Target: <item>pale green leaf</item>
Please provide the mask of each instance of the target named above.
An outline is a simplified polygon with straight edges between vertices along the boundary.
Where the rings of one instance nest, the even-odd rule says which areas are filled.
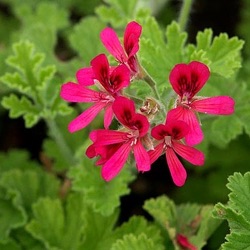
[[[214,215],[218,218],[227,220],[230,228],[230,234],[226,236],[227,242],[222,245],[222,249],[228,250],[231,249],[249,249],[250,243],[250,215],[248,207],[249,207],[250,195],[250,172],[247,172],[244,176],[240,173],[236,173],[228,178],[229,182],[227,186],[231,191],[229,195],[229,201],[227,205],[224,205],[220,203],[217,204],[214,209]]]
[[[163,246],[158,246],[154,243],[152,239],[148,238],[147,235],[146,235],[142,233],[138,236],[135,236],[132,234],[125,235],[122,240],[117,240],[112,246],[111,250],[152,250],[152,249],[156,250],[160,250],[164,249]]]
[[[176,206],[175,206],[174,202],[165,196],[161,196],[155,199],[150,199],[146,201],[143,207],[147,212],[149,212],[160,225],[165,228],[167,224],[171,227],[175,227],[177,222]]]
[[[84,233],[84,240],[80,247],[79,246],[79,250],[85,249],[98,250],[110,250],[112,244],[116,238],[113,234],[113,229],[117,221],[118,217],[118,210],[114,211],[114,213],[109,215],[103,215],[94,211],[91,207],[88,207],[85,212],[84,215],[84,223],[85,225],[83,235]]]
[[[59,246],[62,246],[62,238],[64,234],[65,222],[64,213],[62,205],[59,199],[55,199],[45,198],[41,198],[38,202],[33,205],[34,218],[26,227],[27,231],[31,233],[33,237],[42,241],[47,249],[52,249],[54,250],[63,249]]]
[[[2,104],[5,108],[10,110],[10,117],[12,118],[16,118],[22,116],[24,117],[26,127],[29,128],[35,125],[38,121],[40,117],[39,116],[39,112],[38,108],[34,106],[30,100],[24,96],[23,95],[20,99],[14,94],[9,95],[11,96],[5,96],[2,100]]]
[[[88,66],[93,58],[99,54],[105,52],[104,46],[102,44],[100,38],[100,34],[101,30],[105,28],[105,26],[100,20],[95,17],[86,17],[75,26],[69,38],[71,45],[75,51],[79,54],[83,61],[82,65]]]
[[[112,23],[110,24],[114,27],[125,27],[128,22],[134,19],[137,9],[136,3],[137,5],[137,0],[124,1],[114,0],[105,0],[105,2],[109,5],[102,5],[96,8],[96,12],[101,19],[102,20],[107,23]]]
[[[129,193],[128,183],[132,181],[134,177],[131,172],[125,169],[115,178],[111,181],[107,182],[102,179],[100,175],[100,168],[96,167],[93,161],[88,159],[85,155],[82,167],[70,168],[69,176],[72,180],[72,186],[73,190],[79,191],[83,193],[86,199],[86,202],[92,206],[94,210],[102,214],[107,216],[114,213],[114,211],[120,204],[120,197]],[[124,168],[129,167],[125,166]]]
[[[150,224],[145,218],[138,216],[134,216],[130,218],[128,222],[123,223],[120,227],[116,228],[116,229],[112,234],[115,238],[120,239],[125,235],[127,235],[133,232],[133,235],[137,237],[141,234],[143,233],[154,242],[155,246],[157,245],[160,249],[161,244],[163,243],[163,239],[158,228],[158,227],[153,224]]]

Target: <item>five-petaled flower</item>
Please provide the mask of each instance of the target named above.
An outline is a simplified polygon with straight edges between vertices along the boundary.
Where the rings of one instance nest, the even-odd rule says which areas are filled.
[[[105,109],[104,126],[106,128],[108,128],[113,118],[113,112],[112,105],[117,96],[121,95],[121,90],[129,85],[130,81],[130,72],[128,68],[124,65],[120,65],[116,67],[110,67],[109,63],[106,56],[104,54],[100,54],[94,58],[91,62],[91,68],[86,68],[78,72],[77,76],[78,84],[71,82],[66,83],[62,85],[60,95],[66,101],[72,102],[95,103],[87,109],[72,121],[69,125],[69,131],[74,132],[87,126],[96,116],[102,109]],[[95,82],[100,91],[90,89],[88,85],[91,85]],[[83,75],[84,71],[86,74],[85,78]]]
[[[176,102],[176,107],[168,112],[168,116],[171,117],[171,120],[182,120],[186,122],[190,127],[190,132],[186,135],[185,139],[187,144],[192,146],[197,144],[201,142],[203,138],[203,134],[198,120],[195,112],[199,112],[207,114],[220,115],[228,115],[234,113],[234,101],[231,97],[227,96],[205,97],[201,97],[195,96],[201,89],[205,84],[210,76],[210,72],[208,67],[204,64],[200,62],[194,61],[188,64],[183,64],[183,63],[175,65],[170,74],[169,79],[174,91],[178,94],[178,98]]]
[[[100,35],[101,40],[103,44],[106,48],[116,59],[120,64],[125,64],[129,67],[132,76],[136,75],[137,72],[138,74],[139,68],[138,61],[136,55],[139,49],[139,39],[142,31],[142,27],[137,22],[133,21],[127,24],[124,34],[123,43],[123,47],[116,33],[112,28],[108,27],[103,30]]]
[[[186,180],[187,175],[186,171],[181,162],[178,158],[176,154],[180,156],[191,163],[199,166],[204,164],[204,154],[198,150],[182,143],[181,139],[183,139],[189,132],[189,126],[183,121],[177,120],[173,120],[168,117],[167,116],[165,124],[160,124],[152,128],[151,134],[153,138],[158,142],[154,149],[149,151],[150,160],[152,164],[162,153],[166,153],[166,160],[174,183],[178,186],[183,186]]]
[[[98,164],[103,165],[101,172],[104,180],[109,181],[119,173],[128,159],[130,152],[134,152],[133,153],[138,171],[142,171],[142,172],[150,170],[150,160],[147,152],[143,145],[143,138],[147,135],[149,128],[149,122],[145,116],[136,112],[134,102],[126,97],[121,96],[116,98],[113,104],[113,110],[117,119],[124,127],[120,130],[107,130],[103,129],[95,130],[90,133],[90,138],[94,143],[88,148],[86,153],[88,157],[100,156],[101,157]]]

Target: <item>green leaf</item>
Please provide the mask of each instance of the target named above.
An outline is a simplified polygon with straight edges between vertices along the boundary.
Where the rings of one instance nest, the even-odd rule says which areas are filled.
[[[198,31],[196,38],[196,46],[190,45],[188,47],[188,52],[187,57],[188,55],[189,60],[198,60],[203,62],[209,65],[211,72],[218,74],[226,78],[232,77],[235,73],[241,66],[241,61],[240,52],[243,47],[244,41],[236,37],[229,38],[226,33],[222,33],[212,39],[213,33],[211,29],[206,29],[203,31]]]
[[[17,118],[21,116],[23,116],[25,123],[25,127],[29,128],[35,125],[38,121],[40,117],[39,112],[39,110],[32,103],[27,97],[23,96],[19,98],[14,94],[9,95],[11,96],[7,96],[3,97],[2,103],[3,107],[10,110],[10,118]]]
[[[57,179],[53,176],[44,172],[39,169],[29,170],[22,171],[18,169],[12,169],[14,170],[7,171],[3,174],[0,179],[0,186],[6,190],[6,193],[15,194],[15,204],[25,209],[28,214],[31,209],[32,204],[36,201],[41,197],[45,196],[54,197],[58,196],[59,187],[59,183]]]
[[[60,200],[56,199],[43,198],[33,205],[34,218],[26,227],[33,237],[40,240],[44,244],[47,249],[66,249],[64,250],[72,249],[76,250],[78,249],[109,250],[112,240],[111,233],[117,218],[117,213],[105,217],[100,214],[96,213],[91,209],[87,207],[82,195],[74,193],[68,196],[65,205]],[[53,228],[53,230],[49,229]]]
[[[105,28],[104,24],[97,18],[95,17],[87,17],[83,19],[74,27],[74,28],[69,38],[71,45],[75,51],[77,51],[80,56],[83,60],[85,65],[89,65],[90,61],[96,56],[101,53],[104,53],[105,50],[100,40],[100,34],[101,30]]]
[[[124,235],[128,235],[132,232],[133,232],[133,236],[138,237],[142,234],[144,234],[154,242],[154,245],[161,249],[163,243],[163,239],[161,235],[160,236],[160,231],[157,226],[153,225],[155,224],[150,224],[146,219],[140,216],[134,216],[130,218],[128,222],[123,223],[120,227],[116,228],[116,230],[111,234],[116,238],[121,240]]]
[[[93,161],[90,160],[85,157],[83,162],[83,166],[79,167],[71,168],[69,172],[69,176],[72,180],[72,186],[73,190],[79,191],[83,193],[86,199],[86,202],[92,206],[95,211],[107,216],[114,213],[114,211],[120,204],[120,197],[129,193],[128,183],[132,181],[134,177],[131,173],[125,169],[115,178],[109,182],[105,182],[100,176],[100,169],[95,166]]]
[[[43,198],[33,205],[34,219],[26,226],[27,230],[31,233],[33,237],[42,241],[47,249],[51,249],[55,250],[57,249],[61,249],[62,244],[62,240],[64,233],[65,225],[65,221],[63,208],[61,202],[57,199],[53,200],[49,198]],[[53,230],[49,229],[53,228]]]
[[[14,238],[17,245],[18,245],[19,249],[25,249],[40,250],[44,250],[44,246],[41,243],[41,242],[32,237],[32,235],[26,231],[24,227],[20,228],[17,229],[13,230],[12,230],[11,234],[12,238]]]
[[[225,219],[229,222],[230,232],[226,237],[227,242],[222,245],[222,249],[249,249],[250,243],[250,214],[248,208],[249,207],[250,195],[249,191],[250,189],[250,172],[247,172],[244,176],[240,173],[236,173],[228,178],[229,182],[227,185],[228,189],[231,191],[229,195],[229,201],[227,205],[224,205],[220,203],[217,204],[214,209],[214,216],[221,219]]]
[[[0,152],[0,161],[1,163],[0,168],[0,172],[1,176],[5,171],[13,170],[12,169],[29,170],[33,170],[39,168],[40,166],[37,162],[30,159],[29,151],[23,150],[12,149],[7,152]]]
[[[154,249],[156,250],[160,250],[164,249],[163,246],[156,246],[152,239],[148,238],[148,236],[142,233],[138,236],[134,236],[133,234],[129,234],[124,236],[123,239],[119,240],[113,244],[111,250],[128,250],[126,249],[135,250],[150,250]]]
[[[175,239],[177,234],[182,234],[186,236],[190,242],[200,249],[203,247],[208,239],[221,223],[220,221],[213,218],[212,215],[212,206],[207,205],[203,206],[195,204],[187,204],[175,205],[170,199],[165,196],[162,196],[155,199],[151,199],[146,201],[144,205],[144,209],[150,213],[158,224],[163,232],[168,232],[168,238],[166,234],[165,238],[169,242],[166,244],[170,245],[170,240],[178,250],[178,247]]]
[[[164,36],[163,32],[156,22],[154,18],[148,18],[145,22],[145,33],[143,29],[142,37],[140,40],[140,49],[138,55],[142,66],[155,82],[160,94],[164,100],[168,95],[169,91],[165,91],[168,87],[170,90],[170,84],[168,83],[168,79],[169,73],[173,66],[177,63],[183,62],[184,52],[184,45],[186,41],[187,37],[187,33],[181,32],[178,24],[174,22],[167,26],[166,33],[166,44],[164,41]]]
[[[4,199],[3,194],[4,196],[3,192],[0,186],[0,208],[1,206],[0,213],[0,245],[1,247],[1,243],[6,244],[8,244],[10,232],[15,228],[22,227],[25,223],[27,218],[24,212],[20,207],[16,207],[12,202],[13,201]],[[10,242],[9,244],[12,245]]]
[[[53,79],[56,71],[55,65],[51,65],[42,67],[42,63],[44,59],[44,54],[36,53],[33,44],[27,41],[21,41],[13,45],[14,55],[7,58],[7,63],[18,71],[11,73],[7,73],[0,79],[9,87],[17,90],[23,94],[19,99],[15,94],[12,94],[4,97],[2,103],[4,107],[10,110],[10,117],[15,118],[21,116],[24,118],[26,127],[32,127],[38,122],[40,118],[54,118],[58,113],[64,115],[69,113],[70,109],[67,103],[60,99],[59,94],[61,82]],[[52,84],[52,79],[54,80]]]
[[[102,5],[96,8],[96,12],[101,19],[102,20],[107,23],[111,23],[112,26],[117,28],[118,27],[125,27],[128,22],[134,19],[134,18],[136,14],[137,8],[136,9],[137,0],[124,1],[114,0],[105,0],[105,2],[109,5]]]
[[[102,250],[110,250],[112,244],[116,238],[113,234],[113,229],[117,221],[118,217],[118,210],[114,211],[114,213],[107,216],[108,215],[103,215],[94,211],[91,207],[88,207],[85,212],[84,215],[84,219],[85,225],[83,235],[84,233],[84,240],[80,247],[79,246],[79,250],[83,249]]]

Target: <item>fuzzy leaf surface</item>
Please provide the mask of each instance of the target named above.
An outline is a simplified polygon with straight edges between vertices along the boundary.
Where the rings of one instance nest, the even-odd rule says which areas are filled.
[[[214,209],[214,215],[218,218],[227,220],[230,228],[230,233],[226,237],[226,242],[222,246],[222,250],[237,249],[249,249],[250,243],[250,223],[249,202],[250,196],[249,192],[250,188],[250,173],[248,172],[243,175],[239,173],[236,173],[228,178],[228,182],[227,186],[230,191],[228,204],[224,205],[220,203],[217,204]]]

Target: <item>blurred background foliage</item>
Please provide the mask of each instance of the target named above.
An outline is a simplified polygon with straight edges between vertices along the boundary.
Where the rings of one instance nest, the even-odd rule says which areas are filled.
[[[56,74],[58,84],[74,78],[74,73],[79,67],[86,66],[97,52],[104,52],[103,46],[93,43],[93,48],[88,48],[87,53],[80,49],[85,46],[84,38],[80,38],[82,33],[87,34],[85,39],[94,39],[99,36],[99,31],[104,27],[102,21],[96,18],[95,13],[102,13],[106,11],[103,7],[103,3],[108,5],[109,1],[93,0],[55,0],[51,1],[33,0],[0,0],[0,76],[11,69],[5,63],[5,59],[10,53],[12,44],[20,39],[28,39],[35,44],[37,50],[46,54],[45,63],[54,64],[60,69]],[[204,166],[199,168],[191,168],[187,165],[189,177],[184,187],[180,188],[173,185],[163,156],[156,162],[150,172],[139,175],[130,185],[131,191],[129,195],[122,197],[120,221],[126,221],[132,214],[142,214],[150,218],[141,207],[146,199],[166,194],[177,203],[188,202],[205,203],[227,202],[228,191],[225,186],[228,176],[237,171],[244,173],[249,171],[249,154],[250,142],[249,137],[243,130],[241,134],[224,147],[220,147],[211,143],[208,147],[206,154],[206,162]],[[194,43],[197,32],[212,27],[215,36],[225,31],[230,37],[237,36],[245,41],[243,52],[243,66],[235,81],[245,81],[249,86],[250,68],[250,1],[246,0],[200,0],[194,2],[187,28],[189,42]],[[40,162],[44,162],[42,151],[47,148],[48,153],[53,147],[53,142],[49,141],[43,147],[42,143],[46,134],[46,126],[42,121],[30,129],[26,129],[21,118],[13,120],[8,117],[8,112],[0,106],[0,149],[2,153],[15,148],[28,150],[32,159]],[[181,1],[177,0],[139,0],[137,4],[147,7],[156,18],[163,28],[178,17]],[[223,224],[214,235],[207,248],[214,249],[224,240],[224,236],[228,228]],[[115,13],[113,22],[118,28],[124,27],[127,20],[115,19]],[[10,91],[6,86],[0,84],[0,99]],[[92,25],[96,25],[93,32],[88,28]],[[54,4],[53,8],[48,8],[48,4]],[[79,57],[75,57],[77,51],[79,51]],[[3,164],[0,156],[0,165]],[[61,121],[64,126],[66,121]]]

